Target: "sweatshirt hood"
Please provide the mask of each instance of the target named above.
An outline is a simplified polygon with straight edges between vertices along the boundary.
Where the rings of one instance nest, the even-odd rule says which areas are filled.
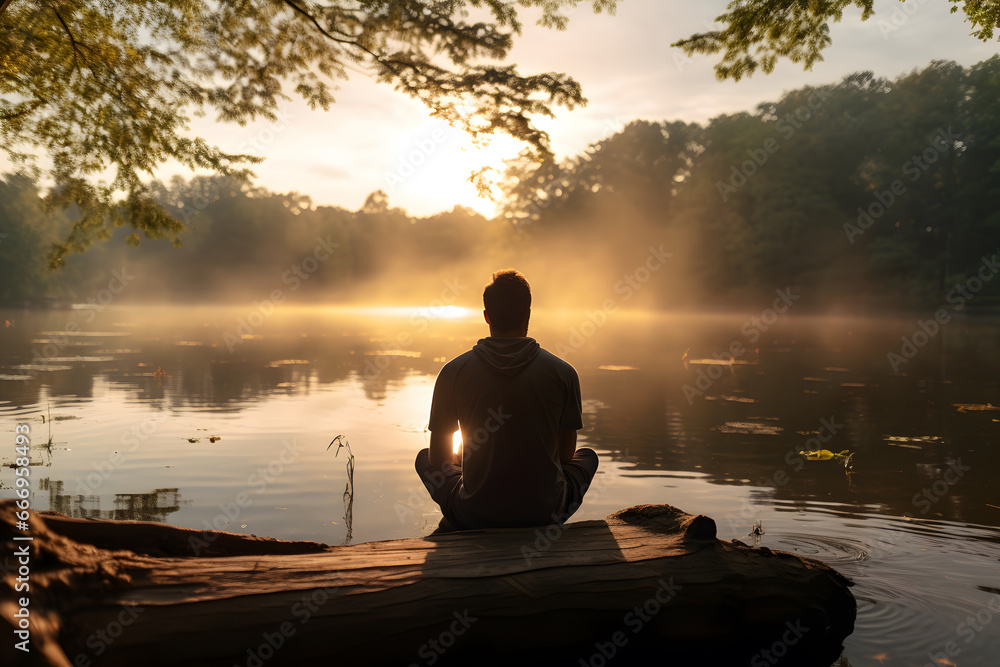
[[[530,337],[517,337],[513,338],[501,337],[488,337],[479,340],[472,349],[484,363],[494,371],[503,375],[511,376],[515,375],[531,362],[539,353],[540,347],[536,340]]]

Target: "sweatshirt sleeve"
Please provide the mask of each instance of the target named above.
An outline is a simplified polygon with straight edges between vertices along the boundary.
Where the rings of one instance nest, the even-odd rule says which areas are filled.
[[[567,376],[567,385],[562,414],[560,418],[560,430],[572,429],[577,430],[583,427],[582,414],[582,406],[581,387],[578,375],[575,369],[569,366]]]
[[[434,431],[440,430],[445,431],[453,431],[458,429],[458,418],[455,408],[453,385],[454,378],[453,365],[449,363],[442,368],[436,380],[433,392],[428,425],[429,430]]]

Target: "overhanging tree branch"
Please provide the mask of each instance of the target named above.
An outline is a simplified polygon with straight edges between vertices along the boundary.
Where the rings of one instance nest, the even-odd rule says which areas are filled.
[[[232,155],[199,138],[185,137],[190,113],[214,109],[222,121],[244,124],[262,118],[270,120],[289,85],[313,107],[328,108],[334,101],[325,77],[336,78],[353,64],[369,64],[378,83],[388,83],[423,103],[431,113],[477,136],[505,132],[531,145],[534,155],[548,154],[547,136],[531,122],[538,115],[552,116],[552,107],[585,104],[579,85],[565,74],[522,75],[512,66],[487,67],[476,62],[482,58],[503,61],[520,31],[518,12],[531,7],[541,10],[543,26],[565,28],[564,10],[586,1],[597,12],[612,11],[616,0],[409,0],[397,3],[344,0],[266,0],[254,3],[237,0],[152,2],[148,0],[42,0],[32,3],[0,1],[0,150],[29,162],[47,159],[51,166],[38,172],[53,184],[45,198],[51,209],[74,207],[80,213],[72,233],[57,246],[49,262],[59,266],[68,252],[82,252],[93,240],[109,238],[115,227],[128,225],[150,237],[176,234],[178,224],[165,214],[159,216],[144,184],[167,160],[240,178],[252,176],[245,165],[260,161],[253,155]],[[468,9],[489,7],[491,19],[471,21]],[[116,174],[110,185],[97,181],[93,175],[111,170]]]
[[[722,58],[715,66],[716,78],[739,80],[760,70],[769,74],[780,59],[802,64],[807,70],[822,59],[822,51],[831,44],[829,24],[841,21],[845,10],[853,6],[861,11],[861,21],[869,20],[875,13],[874,0],[733,0],[715,20],[719,27],[675,42],[670,46],[679,47],[689,56],[696,54],[722,54]],[[948,0],[953,14],[961,10],[974,28],[972,35],[984,41],[993,38],[995,28],[1000,27],[1000,0]],[[920,0],[909,0],[908,7]]]
[[[286,5],[309,20],[320,32],[324,36],[333,41],[354,46],[359,46],[356,42],[339,38],[333,35],[321,26],[316,18],[295,3],[290,0],[283,0]]]
[[[71,30],[57,8],[52,7],[53,12],[69,38],[73,52],[74,60],[74,69],[79,71],[79,46]]]
[[[356,41],[337,37],[322,27],[314,16],[290,0],[283,0],[285,4],[304,17],[312,23],[323,36],[335,42],[355,47],[371,56],[373,60],[392,72],[394,74],[398,76],[399,72],[390,66],[390,61],[386,60],[378,54],[372,51]]]

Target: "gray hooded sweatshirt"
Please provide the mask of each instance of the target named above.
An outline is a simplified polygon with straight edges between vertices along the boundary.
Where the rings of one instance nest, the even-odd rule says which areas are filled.
[[[543,525],[554,521],[564,501],[565,481],[558,453],[559,432],[583,427],[579,377],[571,365],[542,348],[531,337],[503,338],[489,337],[479,340],[473,349],[446,363],[436,379],[428,428],[449,432],[461,427],[463,444],[463,477],[456,501],[463,528]]]

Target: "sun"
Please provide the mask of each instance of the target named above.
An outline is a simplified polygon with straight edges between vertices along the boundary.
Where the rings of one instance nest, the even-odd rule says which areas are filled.
[[[429,119],[413,133],[417,137],[409,143],[410,148],[400,155],[392,173],[387,177],[389,202],[399,202],[412,215],[425,215],[452,210],[456,205],[472,209],[487,218],[493,218],[499,213],[498,200],[480,196],[470,176],[479,169],[487,168],[486,176],[496,184],[505,169],[504,161],[515,157],[523,146],[520,142],[504,135],[491,137],[476,145],[465,131],[451,127],[439,119]],[[500,196],[500,189],[494,184],[491,195],[496,199]]]

